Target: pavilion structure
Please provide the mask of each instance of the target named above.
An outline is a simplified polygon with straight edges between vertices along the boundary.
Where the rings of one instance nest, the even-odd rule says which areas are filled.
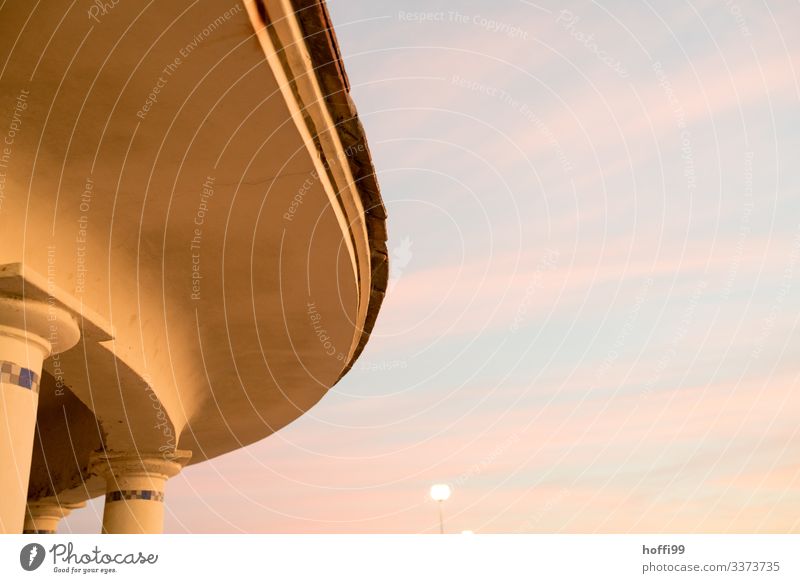
[[[0,10],[0,349],[0,533],[55,532],[59,520],[91,498],[105,496],[104,533],[159,533],[163,527],[165,483],[185,467],[260,441],[306,412],[348,371],[368,341],[387,283],[386,218],[364,132],[353,103],[324,0],[205,0],[201,2],[92,2],[7,0]]]

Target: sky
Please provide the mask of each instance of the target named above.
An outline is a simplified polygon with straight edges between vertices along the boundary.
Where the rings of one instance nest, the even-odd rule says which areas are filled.
[[[443,508],[447,532],[800,532],[800,326],[800,174],[797,170],[799,138],[800,4],[748,1],[596,2],[329,0],[328,4],[389,214],[391,285],[371,340],[351,372],[310,412],[261,443],[186,469],[167,484],[166,532],[437,533],[437,505],[427,497],[431,483],[447,482],[454,492]],[[62,522],[61,532],[99,532],[102,498]]]

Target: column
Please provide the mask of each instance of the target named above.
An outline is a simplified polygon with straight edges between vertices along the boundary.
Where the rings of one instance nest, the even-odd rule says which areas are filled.
[[[167,479],[177,474],[191,457],[190,452],[184,451],[161,453],[115,453],[109,452],[97,456],[95,466],[98,472],[105,476],[106,484],[106,493],[102,532],[109,534],[160,534],[163,530],[164,508],[164,492]]]
[[[43,361],[54,352],[62,352],[74,346],[80,338],[80,331],[73,318],[63,309],[41,302],[27,301],[20,298],[0,297],[0,533],[21,533],[23,529],[38,402],[38,393]]]
[[[60,520],[70,514],[72,510],[86,506],[86,502],[74,503],[68,503],[60,502],[54,498],[46,498],[41,500],[29,501],[23,529],[23,534],[55,534]]]

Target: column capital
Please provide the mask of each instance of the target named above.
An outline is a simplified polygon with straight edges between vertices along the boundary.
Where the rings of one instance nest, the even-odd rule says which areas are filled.
[[[76,345],[80,338],[80,330],[73,316],[64,309],[54,304],[5,295],[0,295],[0,336],[8,337],[22,342],[29,346],[34,346],[42,352],[42,358],[46,358],[52,354],[66,351]]]
[[[59,502],[54,496],[36,500],[27,502],[27,510],[23,530],[23,534],[52,534],[56,532],[60,520],[68,515],[74,510],[80,508],[85,507],[86,502],[71,503]]]
[[[164,452],[122,452],[108,451],[95,453],[90,464],[95,473],[105,476],[107,480],[122,477],[157,477],[168,479],[178,474],[191,458],[191,452],[186,450],[177,450]]]
[[[57,515],[63,517],[68,515],[71,511],[87,506],[85,501],[72,503],[62,502],[58,501],[55,497],[48,497],[36,500],[32,500],[27,503],[28,510],[35,515]]]

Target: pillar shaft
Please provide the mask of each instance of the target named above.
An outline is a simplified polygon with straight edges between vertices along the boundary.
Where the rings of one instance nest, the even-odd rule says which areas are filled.
[[[7,533],[19,533],[22,529],[30,470],[38,400],[38,386],[44,354],[36,348],[27,349],[24,340],[0,335],[0,493],[0,531]]]
[[[43,361],[54,350],[50,340],[58,343],[62,350],[75,346],[79,338],[79,330],[73,319],[64,311],[54,306],[12,298],[0,298],[0,533],[21,533],[23,528],[38,402],[38,393]]]
[[[166,453],[168,454],[106,454],[98,458],[97,466],[106,479],[106,493],[102,532],[110,534],[157,534],[163,532],[164,508],[164,493],[167,479],[177,474],[191,455],[187,452]]]

